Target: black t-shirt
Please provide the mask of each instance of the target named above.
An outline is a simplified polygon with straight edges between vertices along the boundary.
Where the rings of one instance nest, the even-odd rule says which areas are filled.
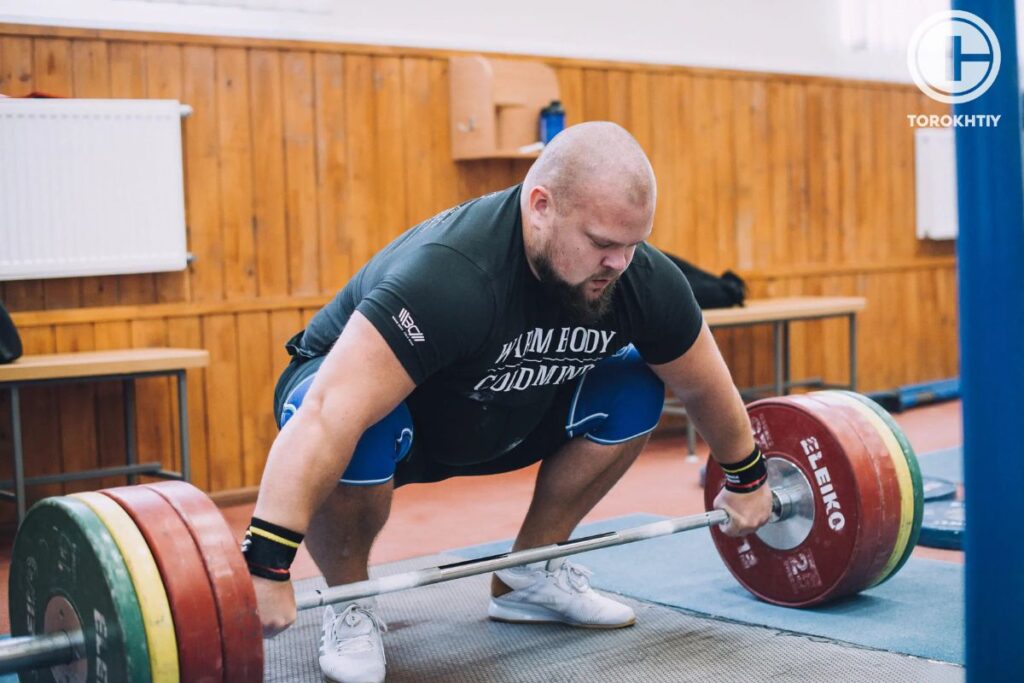
[[[609,312],[595,325],[575,325],[530,270],[523,247],[519,185],[454,207],[408,230],[375,255],[313,319],[289,349],[294,355],[314,357],[328,353],[354,309],[359,311],[378,329],[417,386],[406,402],[414,418],[415,440],[446,463],[467,464],[493,459],[515,446],[539,423],[561,386],[578,378],[603,359],[632,342],[646,361],[657,365],[678,358],[694,343],[702,323],[701,312],[682,273],[659,250],[642,242],[614,291]]]

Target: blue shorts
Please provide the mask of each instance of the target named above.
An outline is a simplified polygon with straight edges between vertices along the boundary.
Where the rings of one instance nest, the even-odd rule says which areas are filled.
[[[548,413],[531,435],[515,448],[493,460],[470,466],[454,466],[430,457],[426,449],[414,448],[414,417],[404,402],[363,434],[340,481],[352,485],[370,485],[384,483],[394,478],[396,486],[442,480],[449,477],[504,472],[527,466],[555,452],[570,439],[582,437],[596,443],[610,445],[626,442],[651,432],[659,422],[664,400],[664,385],[631,345],[599,363],[580,379],[561,388]],[[279,381],[276,393],[275,413],[280,428],[298,411],[322,361],[322,357],[290,365]]]

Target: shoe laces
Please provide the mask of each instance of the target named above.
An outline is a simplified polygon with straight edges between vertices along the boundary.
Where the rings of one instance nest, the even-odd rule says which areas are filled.
[[[374,630],[387,633],[387,625],[374,611],[357,603],[352,603],[341,614],[336,615],[332,628],[333,648],[335,652],[346,652],[351,653],[365,651],[375,648],[372,637]],[[353,630],[368,622],[368,631],[361,633],[345,633],[346,630]]]
[[[587,592],[590,588],[590,583],[589,578],[594,573],[587,568],[564,560],[561,565],[556,571],[556,577],[560,584],[564,587],[580,593]]]

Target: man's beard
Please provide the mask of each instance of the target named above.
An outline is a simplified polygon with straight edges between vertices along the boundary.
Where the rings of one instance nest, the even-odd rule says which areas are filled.
[[[588,299],[585,292],[589,279],[577,285],[572,285],[558,276],[546,254],[540,254],[533,265],[544,288],[559,304],[574,324],[587,325],[596,323],[609,311],[614,290],[618,279],[610,281],[596,299]]]

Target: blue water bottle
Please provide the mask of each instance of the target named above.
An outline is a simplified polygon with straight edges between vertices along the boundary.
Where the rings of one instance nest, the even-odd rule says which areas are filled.
[[[556,135],[564,129],[565,125],[565,110],[559,100],[553,100],[548,106],[543,108],[540,113],[540,140],[545,144],[549,143]]]

